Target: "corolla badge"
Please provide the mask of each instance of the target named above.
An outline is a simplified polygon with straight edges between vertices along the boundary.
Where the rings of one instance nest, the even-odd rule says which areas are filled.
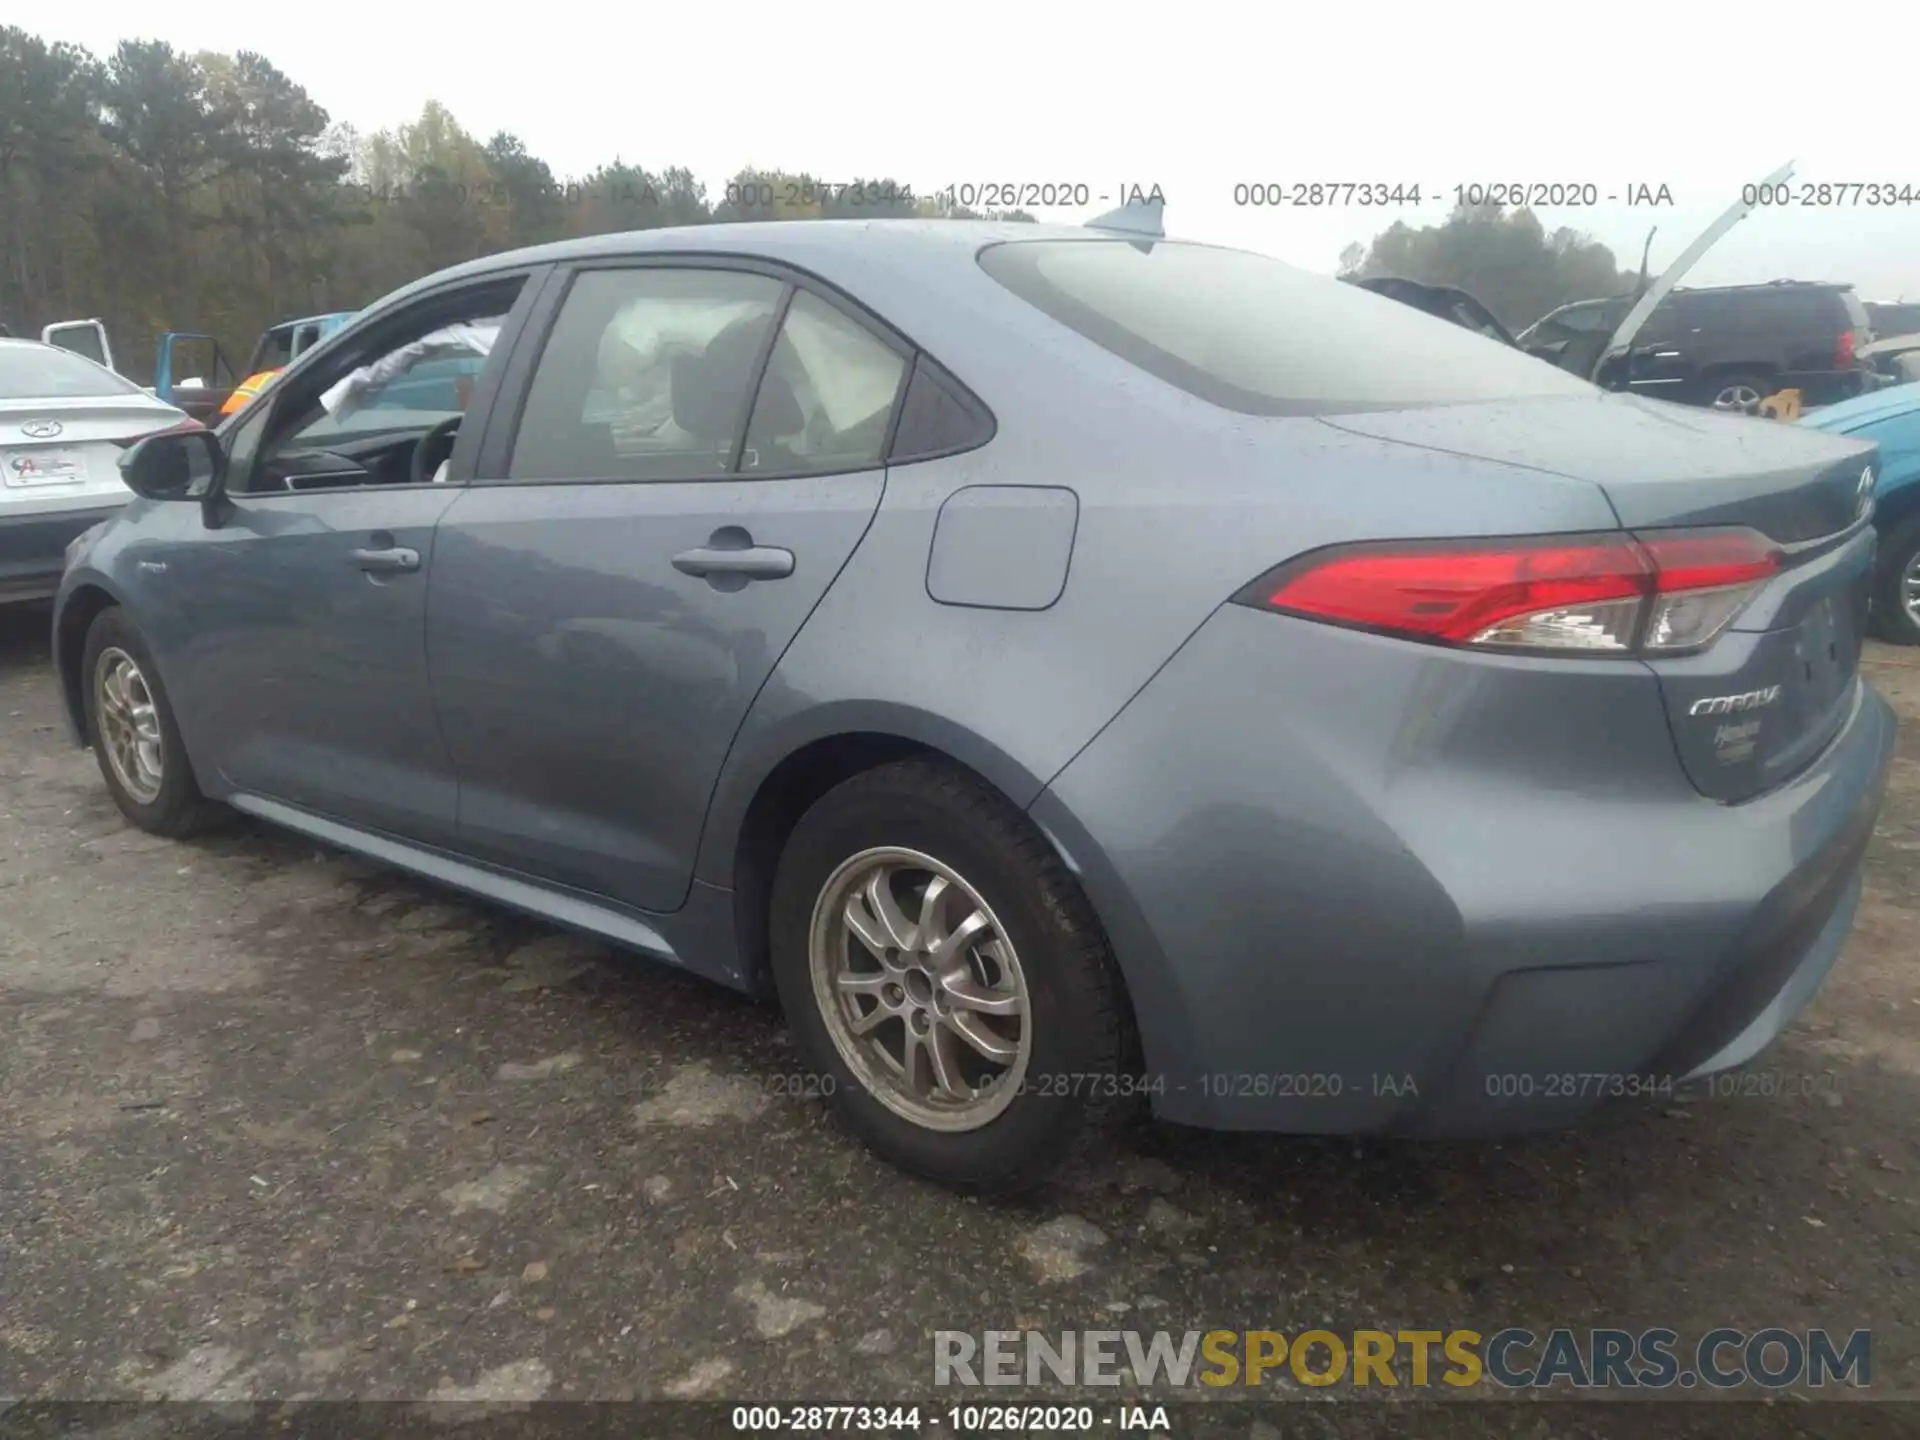
[[[1745,712],[1761,708],[1774,703],[1780,696],[1782,687],[1776,684],[1767,688],[1733,695],[1707,697],[1693,703],[1688,712],[1690,716],[1711,716]]]
[[[21,432],[25,437],[33,439],[50,439],[63,433],[63,424],[56,420],[32,420],[24,423],[21,427]]]

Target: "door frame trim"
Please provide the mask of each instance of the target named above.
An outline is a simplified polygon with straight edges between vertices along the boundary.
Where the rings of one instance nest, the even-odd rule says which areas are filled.
[[[497,391],[470,485],[531,486],[562,484],[660,484],[782,481],[867,472],[885,467],[904,408],[916,358],[924,352],[911,339],[852,296],[816,274],[788,262],[732,252],[690,250],[637,252],[621,255],[594,256],[556,264],[532,312],[526,318]],[[534,376],[576,277],[584,272],[640,269],[713,270],[763,275],[787,287],[775,307],[774,320],[747,389],[741,439],[728,472],[707,477],[682,477],[666,480],[638,480],[621,477],[570,477],[558,479],[513,479],[507,471]],[[828,470],[740,471],[739,466],[746,428],[777,338],[794,295],[803,290],[842,313],[895,353],[903,361],[878,460]]]

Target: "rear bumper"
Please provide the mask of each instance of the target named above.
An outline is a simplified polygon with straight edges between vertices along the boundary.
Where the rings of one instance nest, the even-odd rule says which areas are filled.
[[[47,513],[13,515],[0,506],[0,604],[51,598],[57,592],[64,567],[66,546],[81,533],[118,513],[125,506],[123,500],[108,505]]]
[[[1213,1128],[1441,1136],[1512,1133],[1569,1123],[1608,1100],[1742,1063],[1774,1038],[1818,987],[1844,943],[1858,900],[1862,859],[1884,791],[1896,727],[1890,707],[1862,683],[1842,731],[1805,771],[1770,793],[1737,806],[1704,800],[1681,772],[1654,685],[1619,685],[1620,671],[1452,654],[1226,607],[1051,785],[1031,811],[1077,871],[1107,926],[1135,1005],[1160,1115]]]

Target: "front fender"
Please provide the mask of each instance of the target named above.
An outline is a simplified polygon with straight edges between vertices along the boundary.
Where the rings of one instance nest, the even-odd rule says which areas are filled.
[[[102,609],[126,603],[118,587],[87,559],[109,521],[83,534],[76,552],[81,558],[67,567],[55,599],[52,624],[52,649],[69,737],[73,744],[85,749],[90,743],[85,729],[84,708],[79,662],[88,626]]]

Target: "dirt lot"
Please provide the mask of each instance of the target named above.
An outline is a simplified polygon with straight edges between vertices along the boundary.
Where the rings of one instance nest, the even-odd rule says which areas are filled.
[[[1523,1143],[1450,1147],[1210,1136],[1143,1124],[1115,1153],[1020,1208],[966,1202],[884,1170],[834,1129],[817,1103],[776,1094],[792,1065],[776,1020],[746,1001],[587,942],[251,824],[188,846],[149,838],[126,826],[60,723],[41,612],[0,619],[0,1396],[50,1397],[603,1399],[674,1396],[932,1401],[930,1331],[1020,1326],[1167,1329],[1669,1326],[1688,1337],[1718,1326],[1872,1328],[1874,1394],[1920,1394],[1920,654],[1874,649],[1871,678],[1901,706],[1907,724],[1856,935],[1824,994],[1758,1069],[1787,1083],[1831,1073],[1829,1093],[1633,1104],[1574,1134]],[[1379,1402],[1205,1405],[1187,1396],[1169,1434],[1380,1434],[1389,1408]],[[1862,1407],[1814,1397],[1764,1412],[1799,1434],[1865,1433]],[[1504,1406],[1501,1433],[1642,1433],[1617,1401],[1585,1430],[1529,1404]],[[1872,1406],[1876,1427],[1905,1422],[1899,1407]]]

